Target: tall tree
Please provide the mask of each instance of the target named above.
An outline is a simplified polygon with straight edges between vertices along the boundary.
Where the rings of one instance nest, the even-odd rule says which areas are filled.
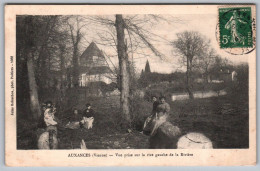
[[[61,73],[60,78],[61,76],[60,80],[61,78],[61,89],[63,89],[65,85],[65,80],[66,74],[65,76],[66,72],[65,63],[65,58],[64,53],[65,55],[65,50],[66,46],[64,44],[60,43],[59,45],[60,53],[60,69]]]
[[[214,49],[212,48],[207,48],[209,49],[205,49],[203,53],[202,53],[200,58],[199,59],[198,66],[196,67],[198,67],[201,72],[202,70],[203,77],[206,83],[208,83],[209,77],[208,79],[209,75],[210,69],[213,65],[216,57],[216,53]]]
[[[220,79],[221,72],[225,71],[224,72],[226,71],[224,70],[230,70],[228,69],[232,70],[234,68],[230,65],[230,61],[229,61],[225,58],[220,57],[222,56],[216,55],[213,60],[212,66],[209,69],[210,76],[211,75],[215,77],[215,79]]]
[[[73,64],[72,73],[72,82],[74,87],[78,87],[79,83],[79,44],[82,38],[81,30],[82,26],[80,26],[80,20],[78,16],[77,16],[74,24],[68,22],[69,27],[70,31],[72,44],[73,45],[73,49],[72,66]],[[76,27],[73,26],[75,25]]]
[[[98,33],[97,34],[101,39],[100,44],[115,48],[119,62],[119,70],[118,74],[117,79],[119,83],[118,85],[121,92],[120,102],[121,106],[121,110],[125,121],[130,125],[130,113],[129,111],[130,105],[128,97],[130,96],[131,84],[132,86],[135,78],[137,82],[136,74],[132,74],[134,70],[134,64],[133,59],[135,53],[146,56],[148,55],[143,52],[143,48],[147,48],[151,50],[154,54],[162,59],[164,58],[164,55],[159,52],[153,45],[152,41],[156,42],[156,37],[162,39],[161,37],[156,35],[149,31],[152,25],[156,24],[161,18],[160,16],[152,15],[115,15],[115,21],[109,17],[94,16],[84,17],[90,21],[98,24],[102,27],[101,32],[97,29]],[[132,62],[129,61],[128,57],[132,57]],[[105,25],[108,29],[104,29]],[[139,51],[136,50],[139,49]]]
[[[121,89],[120,102],[121,110],[125,120],[126,124],[125,126],[129,127],[130,122],[131,122],[129,110],[129,75],[127,67],[128,63],[128,59],[127,58],[128,56],[126,51],[125,36],[124,29],[125,31],[125,24],[123,18],[123,16],[117,14],[116,17],[116,21],[115,23],[117,35],[117,48],[118,54],[120,75]]]
[[[201,55],[204,49],[208,47],[209,42],[205,40],[203,36],[200,33],[192,31],[184,31],[186,32],[178,33],[177,36],[177,40],[173,41],[172,43],[175,48],[177,52],[181,57],[181,62],[185,67],[186,65],[186,88],[189,95],[189,98],[192,99],[194,98],[193,93],[193,77],[192,75],[194,64]]]
[[[38,96],[37,86],[35,78],[33,63],[33,60],[32,49],[35,45],[35,40],[33,36],[35,35],[36,28],[34,28],[34,23],[35,25],[33,18],[30,16],[29,16],[24,19],[25,35],[25,40],[24,51],[24,55],[26,55],[27,63],[28,74],[29,84],[30,104],[30,106],[32,114],[32,118],[36,121],[41,114]]]
[[[147,60],[145,68],[145,73],[150,73],[151,72],[150,67],[149,61]]]
[[[30,102],[30,106],[32,114],[34,120],[36,120],[40,117],[41,113],[39,102],[38,94],[37,90],[37,86],[35,78],[33,63],[33,57],[29,51],[28,50],[27,66],[28,72],[29,84]]]

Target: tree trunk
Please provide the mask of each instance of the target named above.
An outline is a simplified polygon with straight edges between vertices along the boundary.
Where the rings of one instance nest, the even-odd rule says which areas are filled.
[[[37,89],[37,85],[36,84],[34,70],[32,58],[31,54],[29,54],[29,56],[27,58],[27,67],[28,71],[29,85],[30,103],[30,106],[32,114],[34,120],[37,120],[41,114],[41,112],[39,102]]]
[[[123,116],[124,119],[127,125],[124,125],[128,127],[129,127],[131,122],[130,118],[129,105],[129,74],[127,69],[128,61],[127,57],[126,46],[124,41],[125,37],[124,30],[125,29],[124,22],[122,15],[116,15],[116,21],[117,41],[118,45],[117,46],[118,55],[120,72],[120,82],[121,88],[120,105]]]
[[[65,94],[66,86],[65,87],[65,82],[66,72],[64,55],[65,47],[65,46],[61,44],[59,45],[60,49],[60,68],[61,72],[60,83],[60,93],[61,91],[60,101],[63,102]]]
[[[65,46],[61,44],[59,44],[60,52],[60,66],[61,76],[60,74],[61,78],[60,76],[61,83],[60,81],[61,86],[61,90],[65,85],[65,78],[66,74],[65,61],[64,52],[65,54]]]
[[[72,79],[73,85],[74,87],[78,87],[79,83],[79,70],[78,55],[78,48],[77,46],[79,45],[75,44],[74,44],[73,59],[73,72],[72,74],[73,78],[72,76],[73,81]]]
[[[192,85],[191,74],[192,70],[191,72],[192,67],[191,69],[192,65],[191,66],[192,62],[188,57],[187,59],[187,68],[186,75],[187,87],[187,91],[189,95],[190,100],[191,99],[195,99],[194,98],[192,90]]]
[[[81,39],[80,30],[78,29],[76,34],[74,37],[73,32],[71,27],[71,35],[73,46],[73,57],[72,61],[73,65],[72,78],[73,85],[74,87],[78,87],[79,83],[79,64],[78,59],[79,55],[78,46]]]
[[[204,78],[207,84],[208,84],[209,81],[208,80],[209,72],[208,74],[208,70],[207,67],[205,73]]]

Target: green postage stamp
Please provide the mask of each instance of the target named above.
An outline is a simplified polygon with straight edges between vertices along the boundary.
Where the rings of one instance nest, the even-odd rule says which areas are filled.
[[[251,7],[235,7],[231,8],[219,8],[218,13],[219,11],[219,40],[220,48],[251,48],[253,47],[253,43],[252,22],[252,18]]]

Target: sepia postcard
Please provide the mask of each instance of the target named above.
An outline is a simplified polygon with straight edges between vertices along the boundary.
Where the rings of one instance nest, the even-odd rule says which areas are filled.
[[[256,164],[256,6],[252,4],[221,4],[209,5],[205,4],[173,5],[5,5],[5,160],[7,166],[232,166]]]

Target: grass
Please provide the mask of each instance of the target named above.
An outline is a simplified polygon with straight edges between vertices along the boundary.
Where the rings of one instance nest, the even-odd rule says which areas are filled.
[[[189,100],[174,102],[170,103],[172,109],[170,120],[181,128],[183,132],[200,132],[204,134],[211,139],[215,148],[248,148],[249,139],[248,134],[249,134],[248,105],[248,97],[236,95],[225,95],[227,96],[216,97],[204,99]]]
[[[171,122],[179,126],[183,133],[192,132],[200,132],[206,135],[213,142],[214,148],[248,148],[249,139],[248,138],[249,129],[248,114],[248,96],[245,94],[240,94],[229,94],[225,96],[202,99],[187,100],[170,102],[169,103],[171,107],[170,118]],[[148,137],[140,133],[145,119],[150,113],[152,109],[152,103],[144,100],[145,99],[136,99],[131,101],[131,108],[133,124],[132,122],[133,130],[130,132],[121,129],[120,124],[119,97],[115,96],[111,98],[97,97],[79,101],[75,107],[83,111],[85,103],[91,102],[96,113],[93,129],[88,130],[84,129],[74,130],[70,130],[62,128],[59,129],[59,149],[72,149],[79,148],[81,139],[85,140],[87,148],[92,149],[123,149],[127,148],[136,149],[143,149],[148,148]],[[18,134],[17,145],[18,149],[32,149],[36,148],[36,141],[37,137],[35,129],[36,125],[34,122],[26,121],[19,118],[18,123],[17,136]],[[56,115],[60,119],[66,118],[72,114],[69,110],[61,112]],[[68,120],[64,119],[62,124],[66,124]]]

